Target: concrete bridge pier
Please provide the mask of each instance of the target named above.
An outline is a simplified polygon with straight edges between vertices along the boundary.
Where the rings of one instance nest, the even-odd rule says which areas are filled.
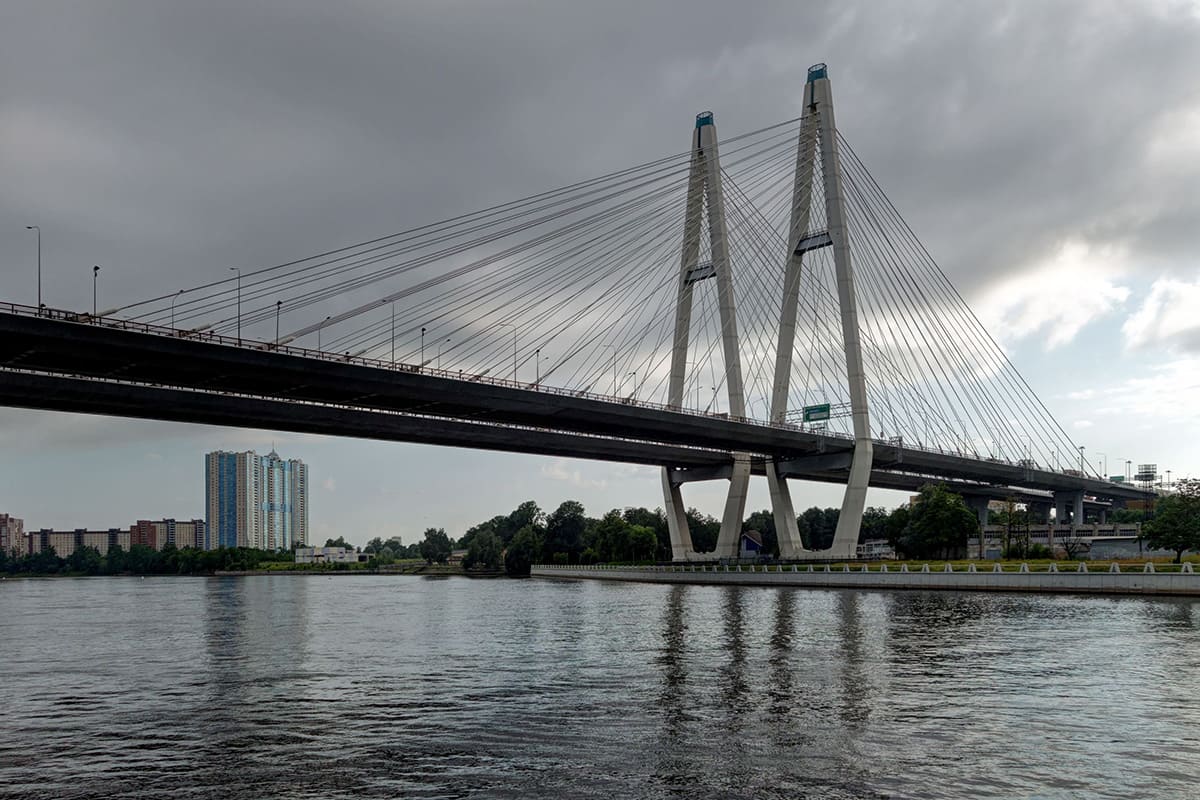
[[[985,496],[971,495],[964,495],[964,500],[976,515],[978,520],[979,528],[977,557],[981,559],[984,557],[985,539],[985,532],[989,516],[989,498]]]

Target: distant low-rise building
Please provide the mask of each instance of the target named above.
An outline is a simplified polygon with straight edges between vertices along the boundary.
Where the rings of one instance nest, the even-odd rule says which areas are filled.
[[[342,547],[301,547],[294,550],[295,562],[299,564],[348,563],[366,562],[369,558],[369,554],[361,553]]]
[[[70,531],[59,531],[51,529],[42,529],[29,533],[26,537],[25,553],[32,555],[43,552],[52,547],[57,557],[68,558],[80,547],[94,547],[103,557],[113,547],[118,545],[127,551],[130,546],[130,531],[114,528],[106,530],[92,530],[80,528]]]

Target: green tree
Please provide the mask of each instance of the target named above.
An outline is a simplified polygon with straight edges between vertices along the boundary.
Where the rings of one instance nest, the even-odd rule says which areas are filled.
[[[505,569],[508,575],[518,577],[530,575],[530,566],[542,551],[542,543],[540,534],[533,525],[526,525],[514,535],[505,552]]]
[[[979,531],[978,519],[975,514],[966,504],[962,497],[950,491],[942,484],[927,484],[920,490],[919,497],[909,510],[908,520],[897,544],[898,549],[911,558],[951,558],[965,553],[968,538]]]
[[[340,536],[336,539],[330,538],[326,540],[325,547],[341,547],[351,551],[355,550],[354,546],[347,542],[344,538],[344,536]]]
[[[888,521],[890,514],[884,507],[868,507],[864,511],[858,539],[859,543],[871,540],[888,539]]]
[[[104,572],[107,574],[121,574],[127,571],[127,553],[119,544],[115,544],[109,548],[105,557]]]
[[[584,506],[576,501],[565,501],[546,518],[543,548],[543,558],[549,562],[555,553],[566,553],[569,562],[576,562],[584,546],[584,536],[586,529],[586,518]]]
[[[68,571],[89,575],[95,575],[101,573],[103,566],[103,559],[97,548],[89,546],[82,546],[77,548],[67,560],[67,567]]]
[[[438,528],[428,528],[425,532],[420,548],[421,557],[425,559],[428,564],[436,563],[446,563],[452,552],[452,544],[444,529]]]
[[[821,550],[830,547],[833,541],[840,513],[840,509],[812,507],[803,512],[801,518],[804,522],[800,526],[802,538],[809,549]]]
[[[525,501],[506,517],[502,530],[496,532],[507,544],[522,528],[530,527],[540,538],[544,531],[545,515],[535,501]]]
[[[620,510],[614,509],[604,515],[597,525],[595,530],[594,547],[601,561],[608,562],[630,560],[629,532],[631,527],[625,520]]]
[[[1200,550],[1200,479],[1180,479],[1176,484],[1176,492],[1159,497],[1155,505],[1154,517],[1145,526],[1146,537],[1150,547],[1174,550],[1176,564],[1181,561],[1183,553],[1188,550]]]
[[[658,540],[652,528],[640,525],[629,525],[627,532],[627,552],[630,561],[654,561],[658,547]]]
[[[720,529],[720,521],[709,515],[702,514],[694,508],[690,508],[685,511],[692,539],[693,547],[696,552],[710,552],[715,550]]]
[[[652,511],[642,507],[632,507],[624,509],[623,516],[627,523],[651,528],[655,532],[657,543],[656,559],[669,560],[672,556],[672,552],[669,528],[666,516],[661,508],[657,508]]]
[[[760,536],[762,543],[762,554],[778,558],[780,552],[773,513],[768,510],[760,510],[752,513],[743,523],[743,529],[757,532]]]
[[[498,536],[490,530],[485,530],[472,537],[463,560],[464,569],[473,569],[479,567],[487,569],[498,569],[502,563],[502,544]]]

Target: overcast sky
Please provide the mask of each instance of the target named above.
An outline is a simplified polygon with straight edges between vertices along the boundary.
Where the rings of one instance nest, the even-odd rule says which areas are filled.
[[[1071,435],[1120,475],[1125,461],[1157,463],[1176,477],[1200,472],[1200,7],[1196,2],[708,2],[505,3],[434,2],[70,2],[8,0],[0,4],[0,299],[32,303],[36,292],[34,223],[44,230],[44,301],[55,307],[89,308],[92,264],[101,264],[101,307],[225,276],[228,266],[278,263],[561,185],[685,149],[695,113],[711,108],[726,136],[795,117],[808,65],[828,61],[842,130],[929,249]],[[532,498],[547,508],[576,497],[594,514],[625,505],[661,505],[657,471],[609,464],[274,433],[0,409],[0,509],[25,518],[29,527],[126,526],[137,517],[203,517],[203,452],[214,449],[271,448],[311,464],[313,538],[342,534],[359,543],[376,534],[414,539],[429,524],[459,535],[467,526]],[[718,514],[724,487],[687,486],[687,500]],[[801,487],[797,505],[836,503],[830,487]],[[765,485],[753,488],[750,509],[767,506]],[[873,500],[895,505],[898,496],[880,492]]]

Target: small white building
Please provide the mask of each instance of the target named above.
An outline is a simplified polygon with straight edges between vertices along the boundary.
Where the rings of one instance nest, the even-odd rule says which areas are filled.
[[[369,556],[343,547],[300,547],[295,550],[294,556],[296,564],[355,563],[368,560]]]
[[[863,560],[886,559],[892,559],[896,558],[896,551],[886,539],[871,539],[858,544],[856,548],[856,558]]]

